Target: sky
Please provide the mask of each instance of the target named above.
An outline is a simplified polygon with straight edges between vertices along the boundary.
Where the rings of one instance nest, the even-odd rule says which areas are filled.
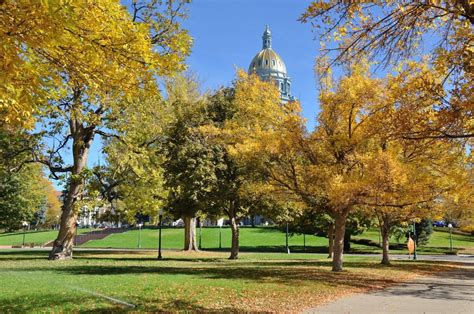
[[[317,93],[313,69],[314,61],[319,49],[318,41],[314,37],[310,24],[303,24],[297,20],[309,4],[309,0],[195,0],[187,6],[188,19],[182,22],[183,28],[188,30],[194,41],[191,54],[186,61],[189,70],[199,78],[203,90],[213,90],[223,86],[229,86],[235,77],[236,69],[241,68],[247,71],[249,65],[254,56],[262,49],[262,35],[266,25],[270,27],[272,34],[272,47],[280,56],[286,64],[288,74],[292,80],[292,93],[301,103],[303,110],[302,114],[307,120],[309,129],[313,129],[318,110]],[[100,159],[103,165],[102,144],[100,138],[96,137],[89,156],[88,163],[90,167],[98,164]],[[56,189],[62,189],[59,181],[54,182]],[[63,155],[70,155],[70,150]]]

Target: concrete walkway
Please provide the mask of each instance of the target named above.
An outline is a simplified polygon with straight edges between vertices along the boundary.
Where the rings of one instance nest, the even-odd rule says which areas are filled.
[[[332,303],[319,307],[305,311],[305,313],[417,313],[474,313],[474,264],[469,263],[461,269],[453,271],[441,273],[435,276],[421,278],[385,289],[365,294],[359,294],[339,299]]]

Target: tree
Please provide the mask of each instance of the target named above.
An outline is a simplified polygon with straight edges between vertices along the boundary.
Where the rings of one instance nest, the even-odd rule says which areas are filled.
[[[416,223],[415,222],[416,240],[416,245],[419,246],[428,244],[429,240],[430,237],[433,232],[432,220],[428,219],[423,219]]]
[[[196,239],[196,216],[201,211],[205,211],[209,204],[209,194],[215,184],[215,157],[218,152],[218,147],[207,142],[198,128],[206,118],[205,113],[207,99],[199,93],[196,81],[190,77],[177,77],[167,81],[167,103],[172,112],[173,119],[165,131],[166,137],[163,142],[163,153],[166,157],[162,165],[164,172],[164,186],[168,192],[166,203],[167,210],[177,218],[183,217],[185,225],[184,250],[198,250]]]
[[[472,152],[470,155],[466,156],[460,163],[459,169],[463,169],[458,174],[454,182],[458,184],[450,191],[441,195],[435,209],[437,219],[443,219],[447,222],[451,223],[455,223],[463,230],[469,232],[474,232],[474,208],[472,205],[474,202],[474,189],[472,188],[474,180],[473,164],[472,163]]]
[[[214,210],[226,213],[231,223],[232,237],[231,254],[229,259],[237,259],[239,251],[239,221],[249,214],[250,210],[262,202],[261,194],[253,189],[256,180],[259,174],[248,154],[253,142],[258,138],[271,131],[273,126],[277,124],[278,117],[282,117],[284,112],[280,106],[279,92],[275,85],[270,83],[261,81],[256,75],[249,76],[243,72],[239,71],[232,89],[221,89],[210,98],[208,109],[210,116],[209,122],[200,127],[201,132],[209,139],[209,143],[216,147],[215,172],[216,179],[210,194]]]
[[[59,217],[61,213],[61,202],[58,195],[58,191],[53,187],[51,181],[47,179],[43,179],[43,183],[46,190],[46,207],[44,225],[48,227],[57,225],[59,222]]]
[[[344,237],[348,215],[363,201],[364,193],[364,179],[367,171],[364,165],[364,159],[371,151],[371,143],[377,135],[377,125],[371,123],[382,113],[383,100],[381,96],[382,82],[367,75],[367,67],[362,63],[352,67],[348,76],[341,79],[333,89],[329,81],[322,86],[320,98],[322,110],[318,118],[319,125],[310,138],[312,143],[315,156],[312,169],[313,177],[319,176],[324,198],[328,199],[329,213],[335,221],[335,230],[333,260],[333,271],[342,271],[343,263]]]
[[[52,99],[65,99],[63,88],[67,80],[99,90],[113,81],[124,83],[128,81],[123,75],[128,71],[121,71],[122,75],[113,67],[101,61],[105,56],[133,60],[137,63],[136,67],[149,65],[162,71],[173,72],[176,64],[180,63],[188,51],[190,42],[187,33],[180,30],[177,18],[183,17],[182,8],[186,1],[166,0],[166,9],[160,11],[161,1],[132,1],[130,14],[119,2],[111,0],[102,0],[94,3],[84,0],[66,2],[57,0],[39,1],[32,0],[18,1],[9,0],[0,2],[0,41],[4,43],[0,49],[0,56],[2,71],[0,78],[0,99],[2,120],[12,126],[20,126],[33,127],[34,116],[50,105]],[[153,54],[150,49],[150,45],[155,45],[157,53]]]
[[[165,201],[168,195],[164,185],[164,177],[162,165],[165,159],[163,151],[167,131],[172,119],[172,113],[173,107],[159,96],[152,97],[146,93],[141,93],[136,100],[140,105],[140,110],[136,111],[133,105],[127,106],[121,113],[121,118],[114,121],[113,126],[116,136],[108,140],[104,149],[107,156],[106,164],[93,170],[94,189],[100,191],[100,198],[107,202],[115,214],[131,223],[135,223],[137,214],[145,214],[153,218],[157,217],[158,209],[163,209]]]
[[[362,62],[349,68],[347,76],[339,80],[334,87],[327,76],[321,82],[321,111],[318,117],[319,124],[313,132],[309,134],[305,131],[303,120],[291,114],[278,130],[277,135],[261,141],[253,152],[261,150],[263,163],[269,182],[284,195],[286,191],[297,197],[309,208],[316,208],[322,204],[327,204],[323,208],[334,220],[334,238],[333,271],[342,270],[342,256],[348,216],[353,212],[369,206],[393,210],[397,215],[402,208],[430,201],[448,185],[442,182],[443,178],[441,168],[447,166],[460,155],[459,143],[436,142],[432,139],[426,139],[422,142],[411,142],[399,136],[396,130],[396,121],[398,105],[397,98],[402,89],[409,95],[416,92],[417,84],[405,84],[417,75],[400,78],[390,76],[384,79],[371,78],[368,74],[368,66]],[[407,185],[405,170],[407,175],[412,172],[417,172],[412,176],[413,182]],[[413,188],[417,178],[421,187]],[[399,150],[400,143],[404,144],[405,150]],[[395,154],[391,156],[387,149]],[[436,177],[436,182],[430,183]]]
[[[39,165],[29,165],[24,167],[18,172],[13,172],[1,171],[0,174],[0,228],[5,228],[8,230],[16,230],[22,228],[22,222],[26,221],[30,224],[35,222],[35,213],[38,218],[41,212],[46,207],[47,197],[46,191],[43,185],[44,179],[42,169]]]
[[[439,173],[432,168],[431,158],[424,158],[430,155],[425,151],[423,155],[410,155],[408,151],[403,151],[396,142],[385,142],[383,146],[372,154],[366,164],[368,170],[365,202],[367,210],[377,219],[382,237],[382,247],[383,251],[382,264],[390,265],[389,252],[389,239],[396,227],[404,223],[408,223],[412,220],[428,216],[430,207],[441,192],[444,187],[439,184]],[[442,161],[442,153],[435,157],[437,162]]]
[[[148,2],[133,2],[130,13],[118,1],[108,0],[93,2],[83,0],[65,4],[61,1],[22,3],[7,1],[1,4],[2,14],[10,16],[2,21],[8,30],[2,33],[7,44],[2,46],[3,60],[14,60],[12,69],[9,73],[6,99],[13,103],[25,93],[32,96],[25,98],[26,112],[34,110],[47,135],[56,140],[45,156],[37,155],[31,161],[39,162],[48,166],[53,176],[57,178],[62,174],[66,174],[67,187],[62,208],[60,230],[50,255],[50,259],[62,259],[71,258],[78,210],[76,204],[82,193],[89,150],[95,136],[114,137],[111,125],[116,119],[120,119],[125,106],[134,106],[136,111],[140,111],[140,104],[132,101],[140,91],[153,95],[157,95],[155,76],[171,74],[184,68],[182,62],[189,51],[190,39],[186,32],[180,29],[178,21],[184,1]],[[72,162],[69,166],[62,157],[61,151],[71,147]],[[24,82],[31,85],[33,89],[24,89]],[[14,80],[19,76],[23,79],[23,71],[28,79]],[[41,110],[36,107],[36,103],[41,104]],[[17,57],[24,56],[24,60]]]
[[[434,109],[431,115],[425,115],[424,126],[422,130],[419,124],[408,125],[402,130],[407,138],[417,139],[424,138],[469,138],[474,136],[473,122],[473,106],[472,61],[473,57],[472,44],[473,37],[472,28],[474,21],[474,7],[471,1],[453,1],[447,0],[433,1],[415,0],[393,1],[351,1],[327,0],[325,1],[313,1],[299,20],[305,22],[312,22],[325,45],[322,50],[323,54],[331,59],[326,69],[333,65],[347,63],[355,63],[367,57],[382,66],[397,65],[407,59],[416,60],[419,55],[430,53],[431,68],[441,79],[433,88],[427,89],[427,85],[420,87],[437,100],[435,104],[429,103],[426,110]],[[425,51],[421,51],[420,44],[424,40],[430,43]],[[419,100],[424,100],[425,91],[419,94]],[[408,103],[405,111],[410,112],[411,107]],[[415,101],[414,106],[419,106]]]

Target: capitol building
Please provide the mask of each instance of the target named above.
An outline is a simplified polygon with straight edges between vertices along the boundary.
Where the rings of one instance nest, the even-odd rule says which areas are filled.
[[[280,91],[282,102],[286,103],[295,99],[291,94],[291,80],[287,73],[286,66],[282,59],[272,48],[272,40],[271,31],[267,25],[262,37],[263,43],[262,50],[258,52],[251,62],[248,71],[249,74],[257,74],[263,81],[271,81],[276,83]]]

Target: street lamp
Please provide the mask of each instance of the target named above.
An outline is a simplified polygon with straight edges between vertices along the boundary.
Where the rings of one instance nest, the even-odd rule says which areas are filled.
[[[162,221],[163,211],[161,208],[158,212],[159,218],[159,234],[158,251],[158,255],[157,259],[162,259],[161,249],[161,245],[162,229]]]
[[[306,244],[305,233],[303,233],[303,252],[306,252]]]
[[[453,251],[452,238],[452,228],[453,226],[450,222],[448,225],[450,236],[450,249],[451,253]]]
[[[218,220],[217,223],[219,227],[219,249],[222,249],[222,240],[221,233],[223,222],[223,218],[222,218]]]
[[[200,216],[199,221],[199,229],[200,227],[199,232],[199,248],[201,251],[202,247],[202,219]]]
[[[74,241],[74,246],[77,246],[77,241],[78,229],[79,223],[76,222],[75,225],[76,227]]]
[[[141,228],[143,225],[143,223],[139,223],[138,225],[139,229],[138,238],[138,243],[137,247],[140,248],[141,248]]]
[[[413,260],[417,260],[417,256],[416,251],[417,245],[416,241],[417,243],[416,227],[415,222],[413,222],[413,226],[414,246]]]
[[[27,223],[29,222],[24,221],[22,222],[23,230],[23,236],[22,247],[26,246],[25,245],[25,241],[26,229],[29,224]]]

